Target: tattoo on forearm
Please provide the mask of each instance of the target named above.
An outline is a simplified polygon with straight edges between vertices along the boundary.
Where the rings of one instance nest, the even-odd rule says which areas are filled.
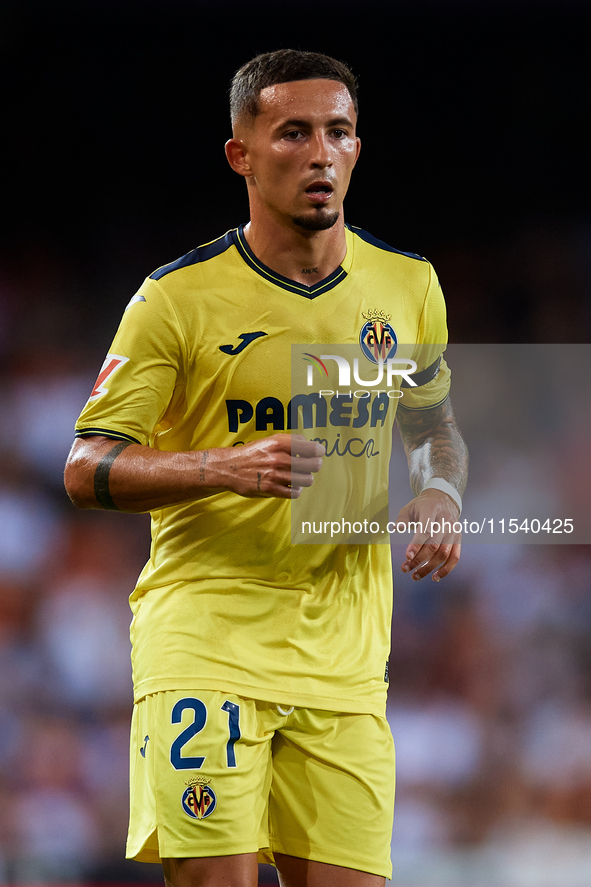
[[[429,409],[413,411],[404,409],[398,411],[397,419],[403,443],[407,454],[411,487],[416,496],[422,490],[426,482],[432,477],[442,477],[447,480],[462,494],[467,483],[468,454],[466,446],[456,425],[451,404],[449,399],[439,406]]]
[[[204,450],[201,455],[201,461],[199,467],[199,481],[205,486],[205,466],[208,460],[209,454],[209,450]]]
[[[112,498],[109,485],[109,476],[113,463],[123,450],[130,446],[132,442],[126,441],[121,441],[114,446],[101,460],[97,466],[94,476],[94,489],[95,497],[98,503],[102,508],[112,510],[119,510]]]
[[[262,476],[260,472],[257,472],[257,488],[260,492],[261,488],[261,482]]]

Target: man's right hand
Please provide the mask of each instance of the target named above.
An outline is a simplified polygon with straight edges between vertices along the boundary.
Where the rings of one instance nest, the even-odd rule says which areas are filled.
[[[320,443],[306,440],[302,435],[280,433],[244,445],[189,452],[164,452],[139,444],[119,442],[99,435],[76,439],[66,465],[65,485],[72,501],[81,508],[110,508],[127,512],[143,512],[228,491],[247,497],[297,498],[305,487],[312,486],[314,473],[320,470],[325,449]]]
[[[309,441],[301,435],[279,434],[232,448],[223,448],[209,451],[215,459],[219,459],[220,468],[227,459],[228,482],[226,488],[246,497],[259,497],[298,498],[303,488],[312,486],[314,473],[320,470],[325,450],[322,445],[314,441]]]

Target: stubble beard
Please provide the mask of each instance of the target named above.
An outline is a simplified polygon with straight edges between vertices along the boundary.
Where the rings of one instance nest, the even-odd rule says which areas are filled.
[[[328,212],[316,212],[312,215],[297,215],[292,217],[293,224],[302,229],[308,231],[320,231],[329,229],[335,225],[339,217],[339,211],[330,211]]]

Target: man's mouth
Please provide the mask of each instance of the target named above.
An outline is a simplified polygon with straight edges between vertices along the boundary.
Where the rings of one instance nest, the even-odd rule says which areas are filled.
[[[329,200],[333,192],[333,187],[331,183],[327,181],[317,181],[310,184],[305,190],[306,195],[314,202],[324,203]]]
[[[306,193],[332,193],[333,187],[330,182],[325,180],[317,181],[310,184],[306,189]]]

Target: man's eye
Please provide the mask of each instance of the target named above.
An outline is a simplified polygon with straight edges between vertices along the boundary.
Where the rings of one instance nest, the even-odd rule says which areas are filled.
[[[345,138],[347,134],[345,130],[339,129],[338,129],[333,131],[333,134],[336,138],[340,139]]]
[[[291,140],[295,140],[301,137],[302,133],[299,131],[290,131],[286,133],[284,137]]]

